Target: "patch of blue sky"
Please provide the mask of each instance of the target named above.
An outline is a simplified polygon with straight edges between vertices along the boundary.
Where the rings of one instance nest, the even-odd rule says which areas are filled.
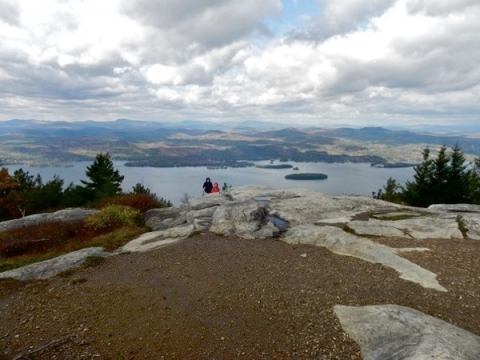
[[[265,24],[276,37],[280,37],[294,29],[300,29],[314,19],[319,18],[321,11],[320,1],[316,0],[282,0],[282,16],[278,18],[269,18],[265,20]]]

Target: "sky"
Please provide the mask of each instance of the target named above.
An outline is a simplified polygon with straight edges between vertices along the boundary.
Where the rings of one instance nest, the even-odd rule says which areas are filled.
[[[227,122],[251,120],[322,126],[435,125],[472,125],[480,122],[480,0],[94,0],[0,0],[0,119],[79,120],[111,121],[120,118],[137,120],[174,121],[185,120]]]

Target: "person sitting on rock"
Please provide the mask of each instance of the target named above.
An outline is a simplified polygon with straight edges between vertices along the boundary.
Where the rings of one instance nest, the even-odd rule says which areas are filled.
[[[219,187],[217,182],[214,182],[213,187],[211,191],[211,193],[219,193],[220,191]]]

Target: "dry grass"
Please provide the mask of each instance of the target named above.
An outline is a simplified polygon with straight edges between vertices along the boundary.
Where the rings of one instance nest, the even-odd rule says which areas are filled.
[[[118,226],[114,229],[109,228],[105,229],[88,226],[87,227],[83,221],[67,223],[62,222],[50,223],[13,230],[0,233],[0,271],[5,271],[48,259],[83,248],[95,246],[102,246],[106,251],[111,251],[119,247],[148,230],[145,226]]]

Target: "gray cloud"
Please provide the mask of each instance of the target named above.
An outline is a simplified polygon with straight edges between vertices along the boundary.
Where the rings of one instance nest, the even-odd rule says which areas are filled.
[[[461,13],[468,9],[472,7],[479,7],[480,5],[477,0],[458,0],[454,1],[448,0],[408,0],[406,4],[409,12],[413,14],[417,14],[421,13],[430,16],[446,16],[454,14]]]
[[[156,30],[157,34],[151,38],[159,43],[166,43],[175,48],[182,48],[184,52],[187,45],[191,50],[199,49],[208,49],[225,45],[240,40],[258,31],[266,31],[263,22],[264,18],[270,16],[280,16],[281,4],[280,0],[265,0],[261,1],[251,0],[238,1],[234,0],[205,0],[200,1],[180,0],[173,1],[163,0],[153,2],[148,0],[138,0],[134,1],[124,1],[122,5],[122,13]]]
[[[10,25],[14,26],[18,26],[20,25],[19,20],[20,14],[20,10],[18,4],[13,0],[0,0],[0,22],[2,21]]]
[[[102,63],[87,65],[71,64],[61,68],[56,61],[46,62],[36,66],[23,57],[13,53],[0,56],[0,67],[10,76],[2,81],[3,85],[0,89],[0,93],[36,99],[84,100],[118,96],[122,90],[121,78],[111,70],[128,64],[113,53],[110,58],[105,58]]]

